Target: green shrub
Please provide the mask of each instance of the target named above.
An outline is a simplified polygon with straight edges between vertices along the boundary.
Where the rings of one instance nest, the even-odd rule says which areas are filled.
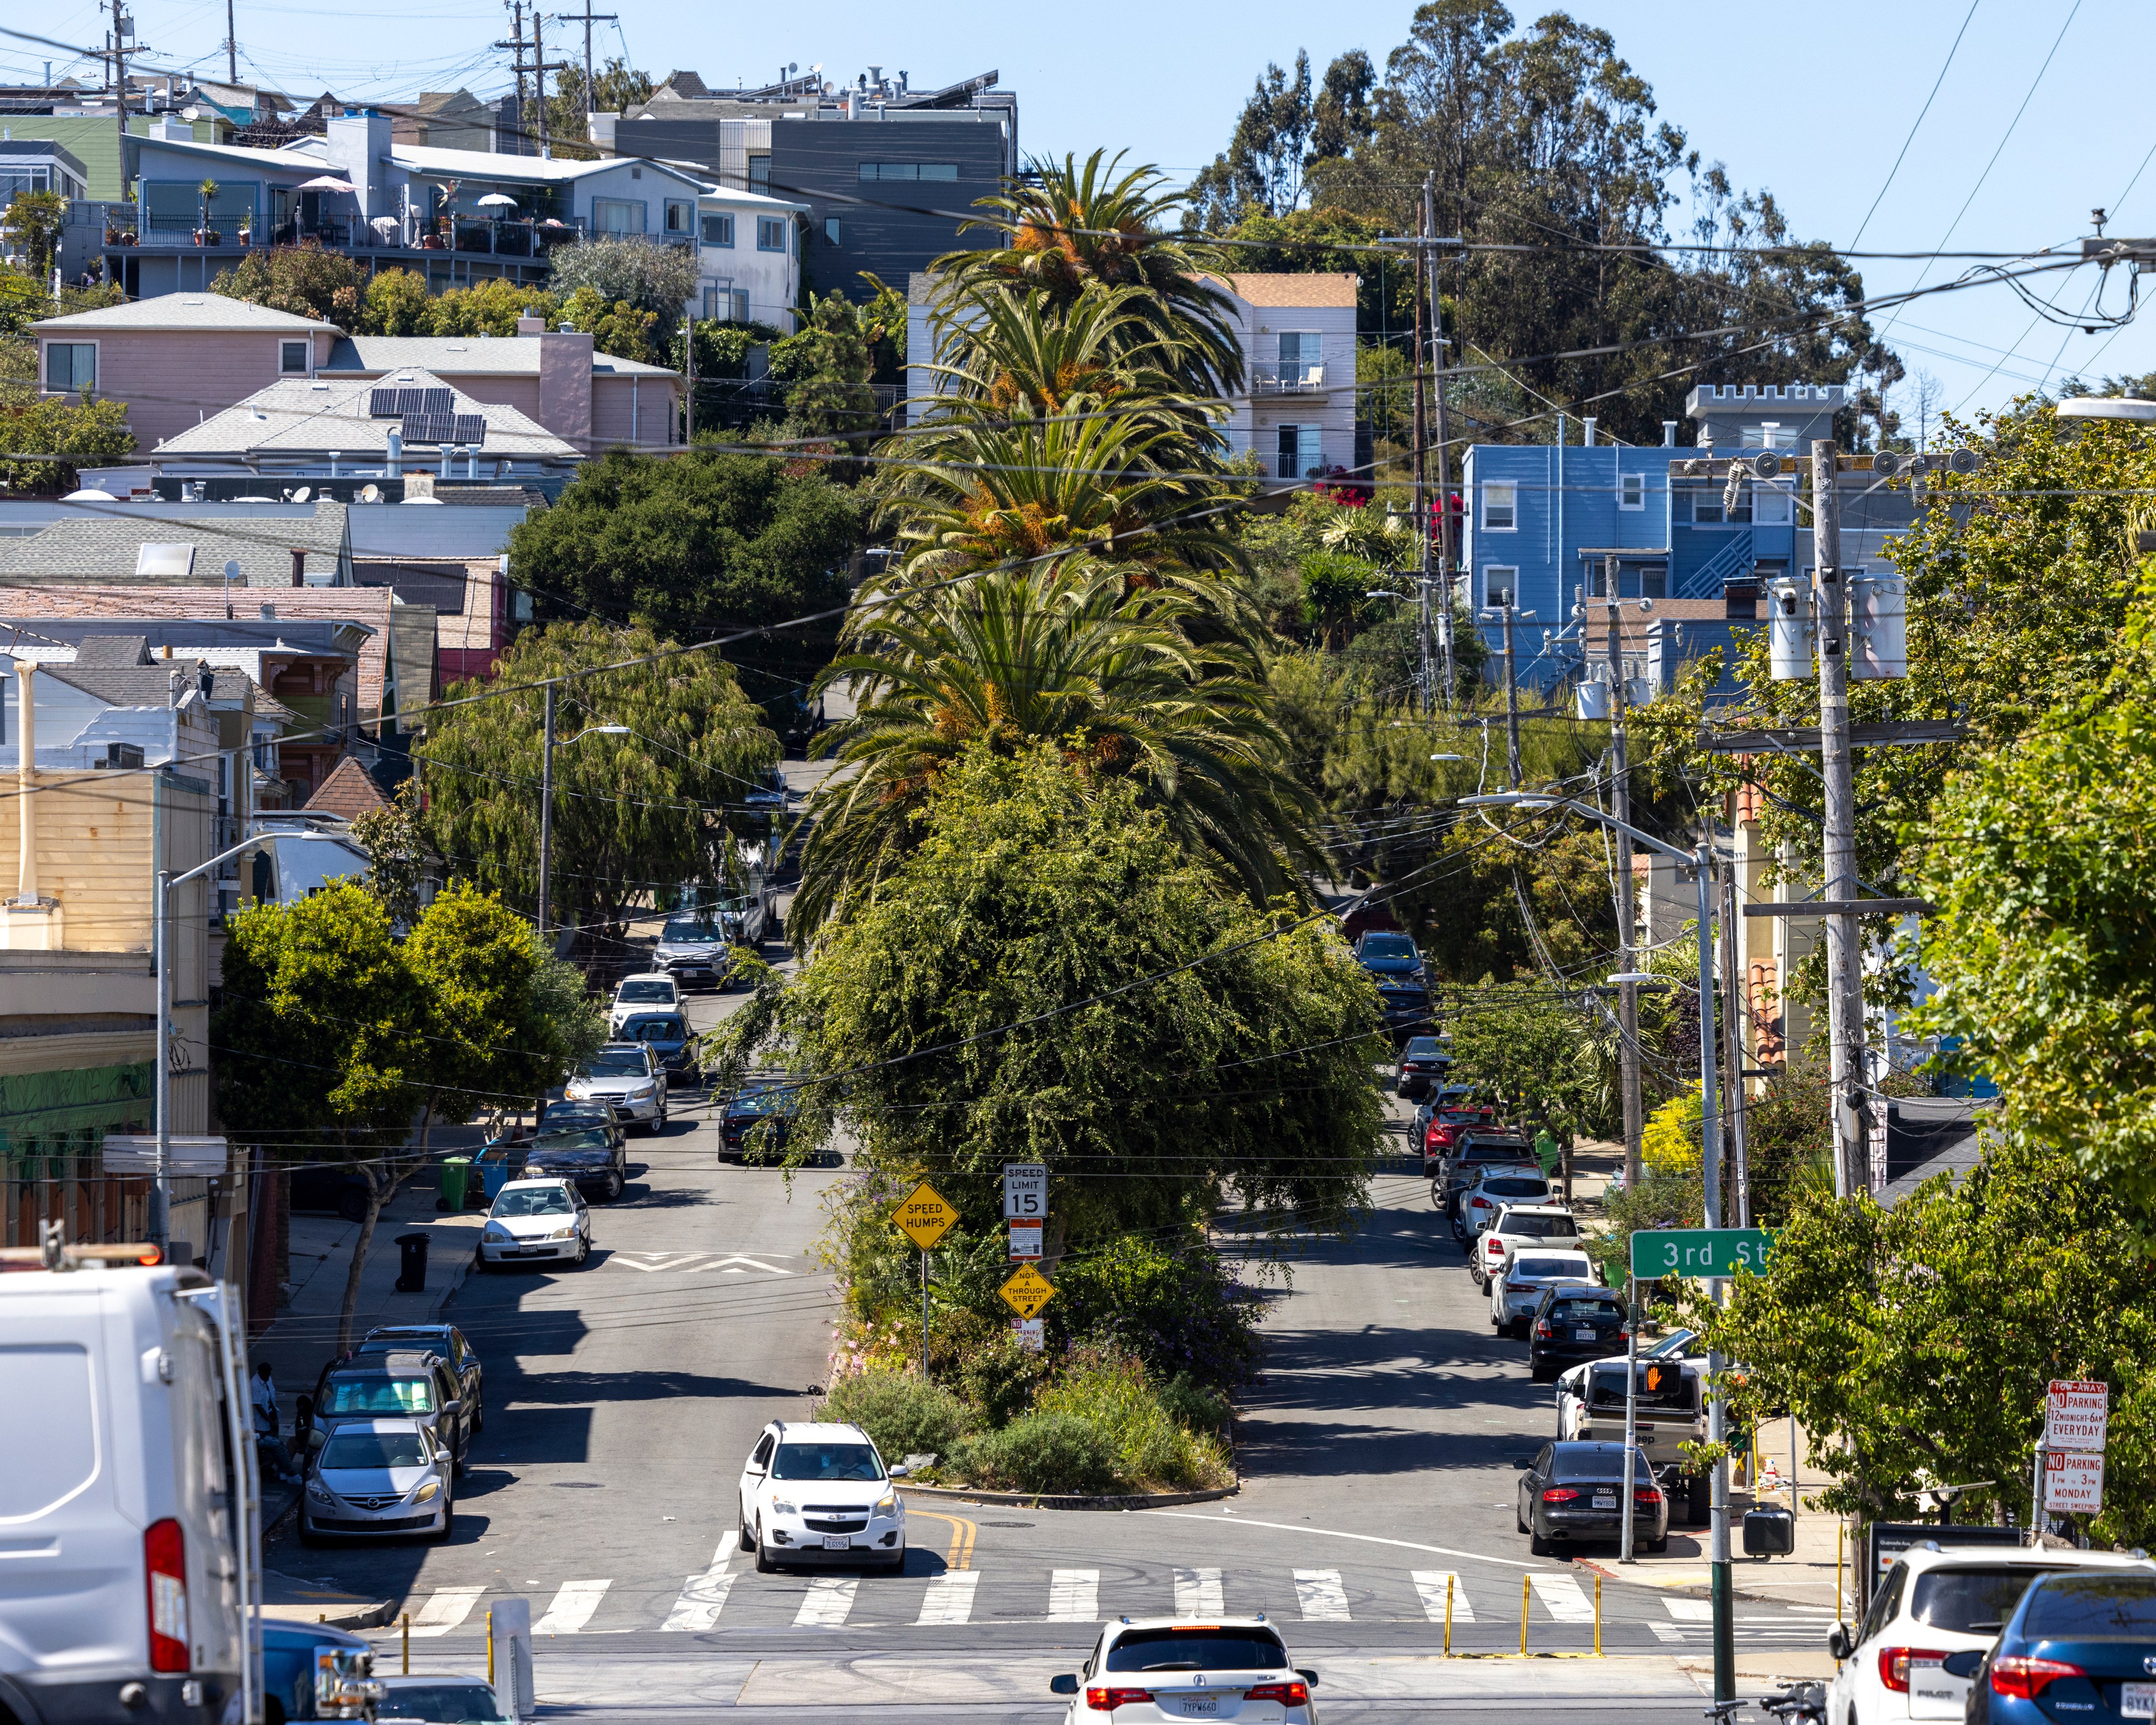
[[[1091,1494],[1117,1490],[1123,1485],[1116,1445],[1107,1434],[1081,1414],[1059,1411],[1037,1411],[1014,1420],[1001,1430],[966,1439],[951,1457],[951,1470],[979,1489]]]
[[[1070,1414],[1086,1420],[1112,1449],[1120,1460],[1119,1473],[1134,1484],[1150,1489],[1183,1490],[1227,1483],[1232,1474],[1218,1440],[1193,1435],[1171,1414],[1138,1361],[1128,1356],[1105,1355],[1076,1361],[1060,1381],[1044,1388],[1035,1398],[1037,1412]]]
[[[1172,1252],[1142,1239],[1126,1237],[1065,1260],[1055,1276],[1058,1297],[1050,1309],[1052,1325],[1060,1322],[1064,1333],[1082,1343],[1105,1344],[1135,1355],[1160,1378],[1186,1373],[1199,1386],[1225,1389],[1246,1379],[1258,1356],[1256,1302],[1237,1286],[1215,1253],[1196,1243]]]
[[[949,1455],[963,1435],[969,1422],[966,1405],[948,1391],[910,1373],[876,1371],[837,1380],[823,1399],[817,1418],[857,1425],[870,1436],[889,1464],[900,1461],[909,1454]]]
[[[965,1397],[990,1428],[1002,1428],[1028,1410],[1037,1389],[1050,1378],[1052,1370],[1045,1356],[1028,1350],[1008,1335],[968,1355],[960,1370],[960,1385]]]
[[[1188,1372],[1180,1372],[1158,1392],[1161,1404],[1172,1418],[1193,1432],[1210,1434],[1218,1432],[1229,1423],[1231,1409],[1225,1399],[1210,1393],[1195,1382]]]

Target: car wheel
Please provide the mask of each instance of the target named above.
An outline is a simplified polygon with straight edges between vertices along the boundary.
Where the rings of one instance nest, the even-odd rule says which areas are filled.
[[[603,1193],[604,1201],[611,1203],[619,1199],[622,1194],[624,1183],[623,1176],[619,1170],[610,1170]]]
[[[895,1575],[902,1574],[906,1566],[906,1553],[902,1548],[880,1566],[886,1573]]]
[[[1668,1550],[1669,1542],[1667,1535],[1666,1534],[1648,1542],[1648,1551],[1654,1555],[1666,1555]]]
[[[754,1534],[755,1568],[757,1573],[768,1574],[775,1572],[778,1566],[771,1558],[767,1548],[761,1539],[760,1523]]]
[[[494,1267],[480,1251],[475,1250],[473,1266],[475,1271],[482,1274],[490,1273]]]
[[[756,1548],[755,1537],[746,1518],[742,1518],[739,1522],[738,1537],[738,1548],[743,1552],[752,1552]]]
[[[1529,1537],[1529,1546],[1531,1555],[1539,1557],[1551,1556],[1552,1549],[1550,1542],[1531,1528]]]
[[[1516,1532],[1523,1535],[1530,1533],[1531,1530],[1527,1522],[1520,1510],[1517,1500],[1516,1497]]]
[[[366,1218],[367,1203],[365,1194],[348,1189],[341,1193],[338,1200],[338,1213],[341,1218],[347,1222],[363,1223]]]
[[[582,1267],[588,1259],[591,1249],[591,1243],[588,1236],[579,1238],[578,1252],[573,1261],[578,1267]]]
[[[441,1527],[431,1536],[434,1543],[445,1544],[450,1542],[454,1533],[455,1520],[454,1500],[444,1504]]]

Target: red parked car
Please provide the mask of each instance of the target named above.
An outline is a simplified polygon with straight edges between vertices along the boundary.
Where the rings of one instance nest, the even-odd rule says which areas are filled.
[[[1444,1110],[1433,1114],[1425,1129],[1422,1151],[1425,1176],[1435,1173],[1435,1164],[1450,1154],[1458,1133],[1464,1129],[1495,1125],[1495,1110],[1486,1107]]]

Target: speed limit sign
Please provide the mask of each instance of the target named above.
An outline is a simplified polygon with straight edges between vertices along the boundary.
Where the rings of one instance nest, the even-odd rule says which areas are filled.
[[[1044,1164],[1005,1164],[1004,1169],[1004,1217],[1008,1219],[1042,1219],[1047,1214],[1047,1171]]]

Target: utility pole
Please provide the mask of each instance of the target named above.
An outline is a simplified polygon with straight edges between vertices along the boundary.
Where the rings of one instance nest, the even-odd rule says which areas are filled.
[[[547,944],[550,903],[552,791],[552,765],[556,732],[556,685],[551,680],[545,686],[543,695],[542,804],[540,814],[540,846],[536,928],[543,951]]]
[[[521,154],[524,133],[523,117],[526,106],[526,96],[522,0],[504,0],[512,11],[514,21],[512,38],[506,42],[498,41],[492,45],[497,48],[508,48],[512,50],[517,110],[516,153]]]
[[[1450,710],[1456,697],[1453,586],[1455,560],[1450,509],[1448,425],[1443,360],[1445,344],[1442,333],[1441,296],[1439,290],[1433,176],[1426,174],[1423,190],[1422,223],[1425,240],[1417,267],[1427,275],[1430,334],[1429,369],[1435,393],[1435,494],[1440,593],[1437,629],[1443,669],[1445,706]],[[1430,600],[1425,584],[1424,603],[1426,630]]]
[[[1822,897],[1830,901],[1852,902],[1859,895],[1855,854],[1855,808],[1848,696],[1849,607],[1840,547],[1836,444],[1829,439],[1812,442],[1815,598],[1820,686],[1821,771],[1825,790]],[[1837,1196],[1845,1198],[1871,1183],[1866,1130],[1864,1024],[1856,913],[1845,910],[1825,918],[1830,1046],[1830,1083]]]
[[[132,22],[121,9],[126,0],[110,0],[113,19],[113,29],[110,36],[120,152],[119,165],[121,198],[124,202],[127,192],[126,146],[128,130],[126,92],[126,39],[132,31]]]
[[[1414,386],[1412,418],[1411,475],[1419,547],[1418,592],[1418,690],[1421,712],[1428,715],[1432,709],[1433,675],[1430,647],[1430,541],[1428,493],[1425,485],[1426,446],[1426,404],[1425,330],[1424,301],[1425,278],[1421,259],[1430,233],[1427,180],[1424,200],[1418,210],[1417,229],[1418,244],[1414,296]]]
[[[1721,919],[1723,1062],[1731,1178],[1738,1228],[1750,1227],[1748,1143],[1747,1094],[1744,1086],[1745,1026],[1739,1024],[1741,974],[1738,932],[1743,926],[1738,911],[1735,871],[1733,865],[1722,880]]]
[[[1604,561],[1605,612],[1608,624],[1612,807],[1616,821],[1630,823],[1628,756],[1624,720],[1625,694],[1618,594],[1619,559],[1614,553]],[[1627,1190],[1636,1190],[1643,1173],[1641,1154],[1642,1115],[1640,1079],[1636,984],[1628,982],[1619,984],[1619,1055]],[[1634,973],[1635,911],[1631,842],[1620,829],[1615,836],[1619,956],[1621,974]]]
[[[226,44],[228,50],[228,81],[232,85],[237,86],[236,47],[236,26],[234,18],[234,0],[227,0],[228,13],[228,37]]]
[[[596,21],[618,21],[619,14],[597,14],[590,12],[588,6],[584,12],[574,14],[557,14],[558,22],[582,22],[584,27],[584,73],[585,105],[587,112],[595,111],[597,107],[593,62],[592,27]]]
[[[542,13],[536,0],[531,13],[533,59],[535,64],[540,153],[542,158],[552,158],[548,127],[547,98],[545,84],[546,68],[543,58]]]
[[[1523,771],[1520,747],[1515,648],[1515,629],[1517,620],[1536,621],[1536,613],[1518,611],[1516,593],[1506,591],[1502,603],[1488,608],[1481,615],[1498,620],[1502,629],[1502,655],[1506,696],[1509,788],[1519,790]]]

